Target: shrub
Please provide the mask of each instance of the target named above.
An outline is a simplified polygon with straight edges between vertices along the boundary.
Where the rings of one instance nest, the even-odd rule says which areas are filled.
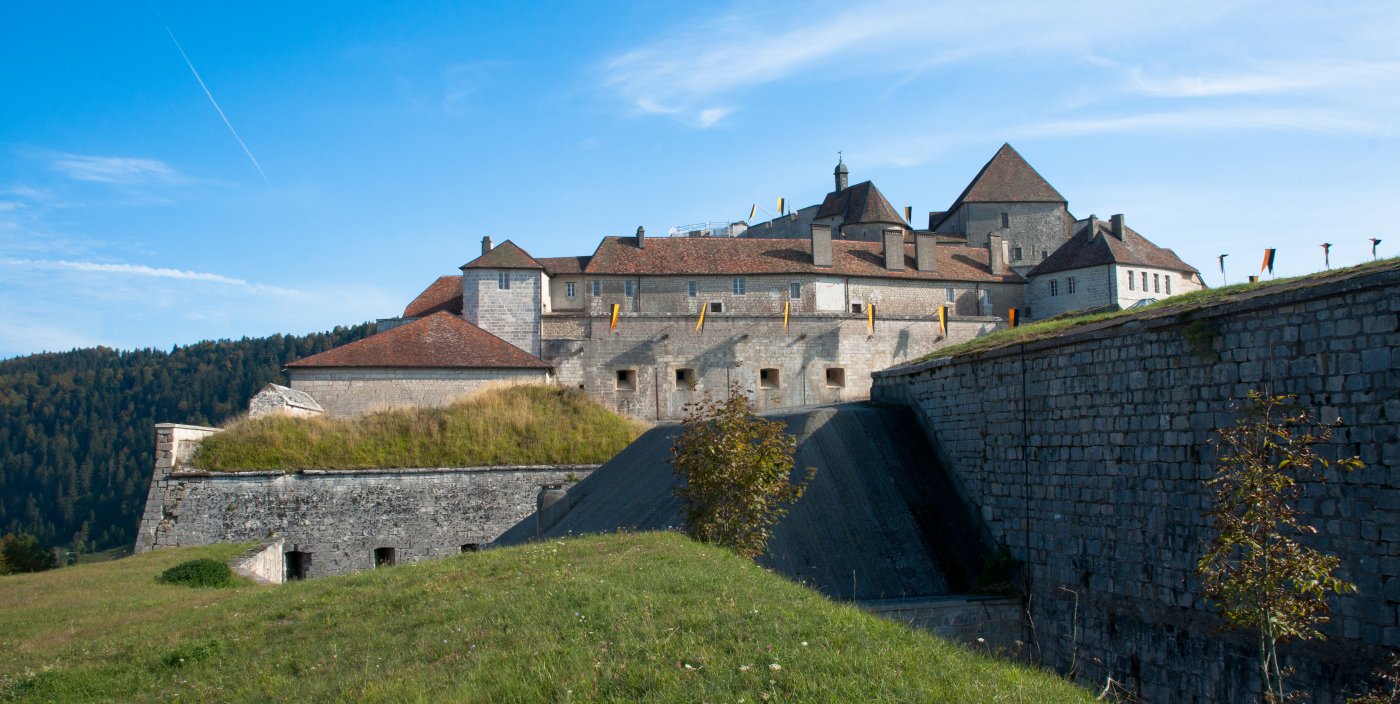
[[[801,497],[816,469],[808,467],[800,478],[791,478],[796,439],[787,433],[783,422],[766,420],[755,417],[747,399],[735,385],[725,400],[706,399],[685,405],[684,433],[674,444],[670,463],[685,483],[675,491],[682,501],[686,523],[692,536],[699,541],[727,546],[748,557],[754,558],[763,553],[772,528],[786,512],[784,505]]]
[[[164,664],[169,667],[180,667],[198,662],[218,653],[222,648],[222,642],[216,639],[205,642],[182,647],[174,650],[167,654],[163,660]]]
[[[172,584],[182,584],[195,587],[221,587],[232,586],[235,582],[232,572],[226,563],[214,560],[201,558],[184,562],[164,571],[159,577],[159,581]]]

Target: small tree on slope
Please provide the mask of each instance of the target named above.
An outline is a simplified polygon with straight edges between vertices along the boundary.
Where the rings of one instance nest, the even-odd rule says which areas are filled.
[[[1333,575],[1341,560],[1300,543],[1300,537],[1317,531],[1304,523],[1295,505],[1303,490],[1299,480],[1326,481],[1325,471],[1333,465],[1349,471],[1363,466],[1357,457],[1332,462],[1317,454],[1314,444],[1328,442],[1335,424],[1316,425],[1309,414],[1292,407],[1293,396],[1274,396],[1250,392],[1247,410],[1234,426],[1218,430],[1212,441],[1219,455],[1216,475],[1206,483],[1212,493],[1213,508],[1209,511],[1215,535],[1207,552],[1198,562],[1197,571],[1203,579],[1206,597],[1216,602],[1228,628],[1251,631],[1257,636],[1258,658],[1265,702],[1289,701],[1283,679],[1288,674],[1278,661],[1278,645],[1289,640],[1323,639],[1318,627],[1329,619],[1328,594],[1354,592],[1355,586]]]
[[[708,399],[685,405],[684,432],[673,445],[671,463],[684,484],[675,491],[682,501],[685,520],[691,535],[699,541],[723,545],[751,558],[761,555],[771,534],[771,529],[786,512],[785,506],[801,497],[816,469],[808,467],[799,479],[791,478],[796,439],[787,433],[783,422],[756,418],[747,399],[735,385],[724,400]]]

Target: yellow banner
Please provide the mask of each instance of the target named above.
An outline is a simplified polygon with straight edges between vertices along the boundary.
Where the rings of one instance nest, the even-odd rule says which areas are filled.
[[[748,219],[751,223],[756,214],[757,207],[755,203],[751,207],[751,211]]]
[[[868,328],[870,333],[873,333],[875,314],[875,305],[872,304],[867,305],[868,323]]]
[[[779,216],[784,215],[784,210],[786,203],[786,199],[780,196],[777,200],[777,207]]]
[[[905,206],[905,219],[907,223],[912,223],[912,206]]]
[[[698,333],[702,330],[705,318],[707,304],[702,303],[701,306],[699,318],[696,326],[695,327],[695,332]]]
[[[611,323],[610,330],[615,331],[617,327],[620,307],[620,304],[612,304]]]
[[[947,319],[947,306],[939,306],[938,311],[938,316],[940,324],[941,335],[946,338],[948,334]]]
[[[783,323],[785,334],[788,330],[789,320],[790,306],[790,302],[785,302],[784,308]]]

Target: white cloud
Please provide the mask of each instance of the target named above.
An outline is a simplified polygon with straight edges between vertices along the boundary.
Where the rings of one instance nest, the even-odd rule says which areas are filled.
[[[242,287],[252,291],[277,295],[304,296],[303,292],[297,290],[249,282],[245,280],[213,273],[138,265],[60,260],[4,259],[0,263],[17,267],[59,269],[89,273],[98,273],[207,282]]]
[[[1388,84],[1393,86],[1400,77],[1400,61],[1368,61],[1343,62],[1329,61],[1276,64],[1258,70],[1214,75],[1184,75],[1160,77],[1147,77],[1141,67],[1132,67],[1128,72],[1130,90],[1150,96],[1176,98],[1191,98],[1290,93],[1294,94],[1321,89],[1349,89]]]
[[[1095,134],[1133,132],[1196,131],[1284,131],[1381,136],[1394,134],[1393,128],[1386,122],[1328,109],[1294,108],[1223,108],[1171,111],[1100,118],[1086,118],[1049,121],[1036,124],[1009,127],[1005,133],[1022,137],[1065,137]]]
[[[140,185],[154,183],[178,183],[187,180],[180,172],[162,161],[154,159],[123,157],[110,157],[70,154],[60,154],[51,161],[51,168],[75,180],[121,185]]]

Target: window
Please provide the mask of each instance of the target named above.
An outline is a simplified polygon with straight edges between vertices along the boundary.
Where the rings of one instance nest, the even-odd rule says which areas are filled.
[[[801,284],[796,282],[789,283],[789,297],[793,300],[799,300],[801,297]]]
[[[510,283],[509,272],[502,271],[498,273],[498,289],[503,290],[508,290],[510,287]]]
[[[745,295],[745,279],[742,277],[734,277],[732,281],[732,291],[734,295]]]
[[[1160,282],[1160,278],[1159,274],[1155,273],[1153,275],[1153,289],[1154,293],[1161,293]]]
[[[723,302],[711,302],[709,305],[710,309],[709,310],[710,313],[723,313]]]
[[[826,386],[830,388],[844,388],[845,384],[845,373],[844,368],[833,367],[826,369],[825,375],[826,381]]]
[[[1049,281],[1049,296],[1058,296],[1058,281],[1053,279]]]
[[[285,553],[285,579],[292,580],[305,579],[310,565],[310,553],[294,550]]]
[[[1018,244],[1013,251],[1013,258],[1018,261],[1023,259],[1023,248]]]
[[[570,299],[575,298],[576,294],[576,282],[566,282],[565,286],[566,288],[566,297]]]
[[[635,282],[629,279],[624,281],[624,295],[628,297],[634,296],[635,290]]]
[[[1043,261],[1048,258],[1048,250],[1042,250],[1041,255],[1041,260]]]
[[[591,282],[591,293],[593,297],[597,297],[601,296],[601,281],[595,280]]]
[[[1129,271],[1128,274],[1127,281],[1130,292],[1131,291],[1135,290],[1135,279],[1133,271]]]
[[[1141,289],[1144,293],[1148,291],[1148,273],[1144,271],[1141,274]]]
[[[479,552],[480,548],[480,543],[468,543],[460,545],[460,553],[472,553]]]
[[[859,314],[864,312],[864,308],[863,304],[859,303],[852,303],[851,308],[853,314]]]
[[[992,305],[990,291],[986,290],[981,290],[979,293],[979,315],[991,315]]]
[[[950,287],[945,289],[945,303],[951,303],[955,302],[955,290]]]
[[[1009,214],[1003,211],[1000,215],[1000,226],[1003,228],[1009,228]]]
[[[1076,289],[1076,282],[1074,277],[1067,277],[1067,294],[1071,294],[1075,293]]]
[[[779,374],[779,370],[774,368],[765,368],[760,370],[759,377],[759,387],[765,389],[777,389],[780,387]]]
[[[688,296],[692,298],[697,297],[698,293],[698,289],[697,282],[693,281],[688,281],[687,286]]]
[[[1171,287],[1170,283],[1171,279],[1171,275],[1169,274],[1163,276],[1163,279],[1165,287],[1165,292],[1167,295],[1171,295]]]
[[[636,391],[637,387],[637,379],[636,370],[630,369],[620,369],[616,371],[616,389],[620,391]]]
[[[381,547],[374,550],[374,566],[377,568],[391,566],[395,564],[395,548],[389,547]]]
[[[675,369],[675,388],[678,390],[693,390],[696,385],[696,378],[694,369],[685,368]]]

